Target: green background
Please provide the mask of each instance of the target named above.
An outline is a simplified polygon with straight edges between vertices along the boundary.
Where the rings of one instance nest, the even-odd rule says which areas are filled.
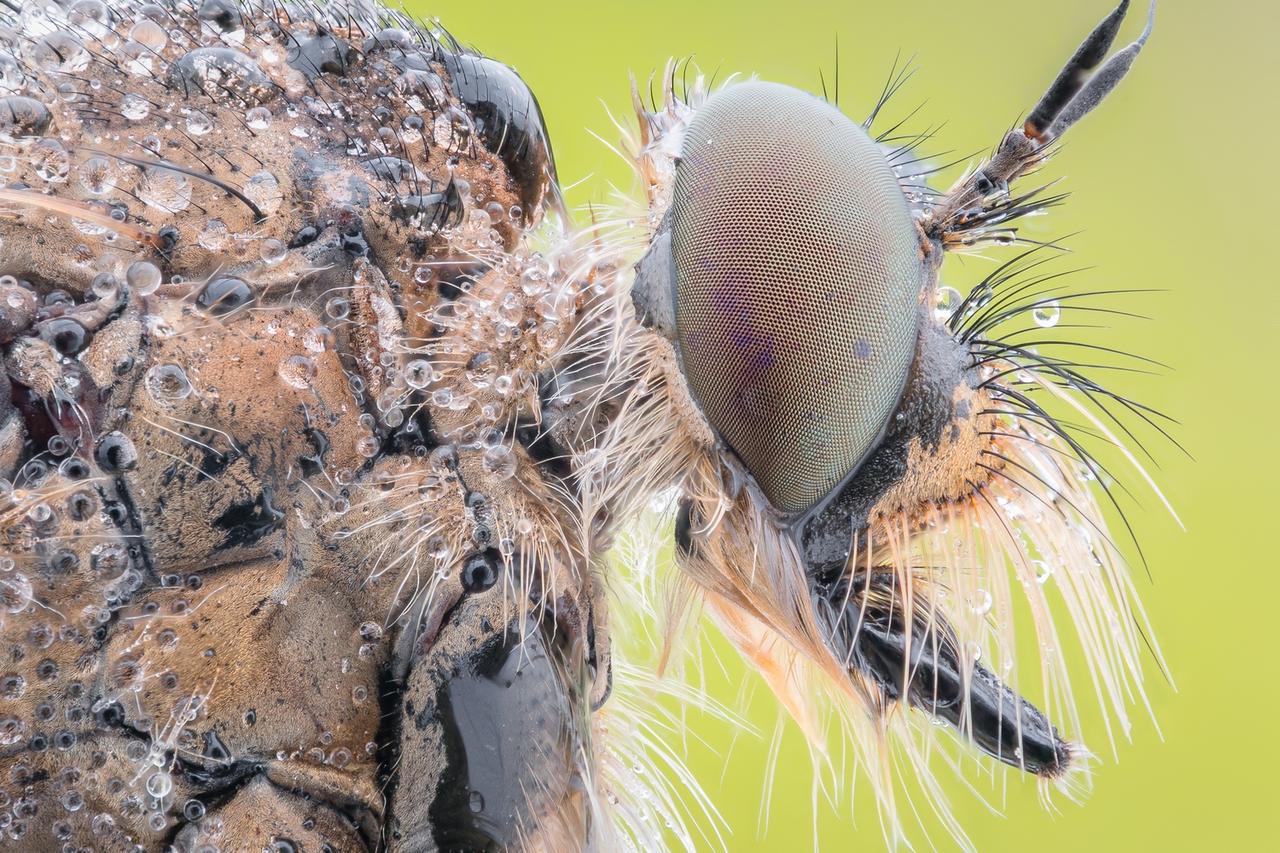
[[[1086,734],[1102,761],[1095,769],[1094,791],[1082,808],[1058,797],[1059,815],[1038,806],[1034,785],[1014,775],[982,788],[1004,814],[993,815],[949,777],[944,784],[975,844],[985,850],[1274,849],[1280,667],[1275,649],[1279,584],[1275,570],[1276,364],[1280,361],[1274,163],[1278,147],[1280,5],[1269,0],[1162,2],[1153,39],[1118,94],[1072,133],[1047,175],[1064,175],[1073,199],[1036,225],[1046,237],[1081,232],[1069,242],[1090,286],[1163,288],[1129,305],[1154,319],[1118,325],[1107,342],[1170,364],[1172,371],[1122,380],[1131,395],[1179,418],[1176,435],[1195,458],[1189,460],[1168,444],[1154,444],[1160,482],[1186,522],[1185,534],[1146,496],[1133,514],[1154,579],[1138,583],[1176,681],[1174,691],[1152,669],[1148,686],[1164,739],[1138,711],[1132,743],[1122,743],[1116,763],[1084,699]],[[962,154],[986,149],[1033,103],[1081,38],[1108,9],[1103,1],[1047,3],[1009,0],[894,3],[650,0],[636,3],[491,0],[434,6],[411,0],[412,12],[437,15],[462,40],[517,67],[543,104],[564,183],[587,180],[568,196],[574,205],[608,198],[610,181],[630,190],[630,171],[587,129],[616,140],[602,104],[628,115],[627,71],[643,78],[670,56],[693,56],[703,69],[747,72],[817,91],[819,68],[831,79],[835,38],[840,38],[842,106],[859,120],[870,107],[898,50],[917,56],[918,74],[886,114],[893,120],[927,100],[912,129],[946,121],[934,147]],[[797,850],[813,845],[809,766],[797,737],[789,735],[774,786],[767,830],[758,821],[769,737],[732,739],[724,725],[691,714],[687,726],[714,747],[691,747],[691,762],[733,830],[726,843],[733,850]],[[819,842],[824,849],[878,849],[883,843],[865,785],[851,821],[847,808],[817,807]],[[751,681],[739,663],[728,656],[711,681],[720,700],[737,703],[738,683]],[[952,260],[943,276],[964,292],[988,266]],[[767,734],[777,713],[761,688],[744,712]],[[1136,36],[1145,10],[1138,8],[1120,38]]]

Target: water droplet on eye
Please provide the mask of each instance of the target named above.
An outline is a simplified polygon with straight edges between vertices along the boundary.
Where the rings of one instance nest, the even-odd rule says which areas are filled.
[[[479,593],[492,588],[499,580],[504,563],[500,553],[491,548],[475,554],[468,558],[461,571],[460,579],[465,591],[472,593]]]
[[[130,288],[141,295],[148,295],[154,293],[160,285],[162,276],[158,267],[148,261],[138,261],[131,264],[126,271],[126,281]]]
[[[278,375],[287,385],[300,390],[309,388],[316,374],[316,367],[314,361],[306,356],[295,355],[282,360],[278,368]]]
[[[939,322],[946,322],[957,307],[961,304],[962,298],[960,294],[956,289],[945,286],[936,288],[934,303],[934,317]]]
[[[144,381],[146,389],[154,401],[164,405],[188,398],[192,392],[192,386],[183,368],[176,364],[155,365],[148,370]]]
[[[183,807],[183,816],[187,821],[192,822],[200,820],[204,815],[206,810],[204,805],[198,799],[191,799],[186,802]]]
[[[71,356],[77,354],[87,343],[87,334],[83,326],[74,320],[64,317],[47,320],[39,324],[40,337],[52,346],[62,355]]]
[[[1054,326],[1059,322],[1061,311],[1059,303],[1055,300],[1042,303],[1036,306],[1033,310],[1033,318],[1036,324],[1043,328],[1049,328]]]
[[[485,805],[483,797],[481,793],[477,791],[471,791],[469,795],[469,806],[472,812],[477,813],[477,814],[482,812]]]

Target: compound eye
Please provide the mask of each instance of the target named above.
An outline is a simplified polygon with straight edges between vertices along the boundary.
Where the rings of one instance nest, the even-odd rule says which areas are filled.
[[[734,451],[776,510],[795,515],[815,507],[852,473],[878,441],[901,396],[916,346],[920,294],[925,277],[917,235],[905,198],[881,150],[860,127],[830,105],[806,93],[778,84],[755,82],[731,86],[710,99],[689,124],[677,170],[670,216],[674,279],[675,337],[690,390],[714,429]]]

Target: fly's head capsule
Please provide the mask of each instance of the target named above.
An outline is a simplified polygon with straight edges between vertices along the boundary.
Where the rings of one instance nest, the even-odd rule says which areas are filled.
[[[917,344],[921,302],[932,268],[903,191],[883,151],[864,130],[833,106],[805,92],[774,83],[752,82],[733,86],[712,97],[693,117],[682,144],[666,226],[645,262],[634,295],[642,313],[672,338],[690,391],[710,425],[745,468],[774,509],[794,519],[821,505],[859,466],[882,437],[905,388]]]
[[[863,125],[824,101],[786,86],[759,82],[729,84],[709,93],[700,78],[683,102],[669,83],[663,109],[642,113],[639,171],[646,178],[658,225],[630,292],[639,322],[665,339],[641,332],[657,365],[637,387],[664,386],[674,416],[662,438],[629,443],[654,480],[670,471],[683,492],[675,527],[678,559],[743,651],[772,682],[791,709],[804,705],[794,664],[798,659],[867,701],[868,711],[889,725],[889,708],[903,703],[955,728],[991,757],[1044,777],[1061,777],[1079,756],[1045,713],[1016,692],[1015,619],[1029,619],[1045,637],[1053,634],[1045,585],[1056,571],[1076,624],[1143,625],[1120,554],[1106,530],[1098,496],[1114,500],[1086,443],[1096,435],[1116,444],[1111,405],[1147,416],[1085,374],[1076,349],[1050,355],[1055,347],[1108,347],[1027,334],[1057,324],[1059,282],[1040,268],[1055,246],[1040,241],[1001,265],[964,296],[937,283],[945,251],[1020,242],[1014,222],[1065,198],[1009,189],[1048,157],[1059,137],[1108,97],[1132,66],[1150,34],[1154,7],[1139,38],[1107,58],[1130,4],[1122,1],[1087,37],[1018,129],[1006,133],[990,157],[945,192],[930,191],[914,145],[886,149]],[[1098,682],[1141,684],[1139,644],[1144,627],[1117,636],[1109,652],[1082,635],[1080,645]],[[1026,614],[1015,616],[1010,590],[1026,590]],[[1060,661],[1045,660],[1051,683],[1066,683]],[[1064,408],[1088,426],[1078,431],[1055,415]]]

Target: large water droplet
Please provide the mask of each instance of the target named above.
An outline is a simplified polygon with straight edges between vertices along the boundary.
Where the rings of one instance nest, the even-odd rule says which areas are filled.
[[[168,37],[164,29],[152,19],[143,17],[139,19],[130,30],[129,39],[154,51],[158,51],[164,48],[168,41]]]
[[[120,103],[120,111],[125,118],[135,122],[144,119],[150,114],[151,104],[147,99],[140,95],[130,92],[123,96]]]
[[[131,264],[126,271],[126,281],[131,289],[141,295],[148,295],[155,292],[160,285],[162,276],[158,267],[148,261],[138,261]]]
[[[149,794],[157,799],[161,799],[168,795],[172,790],[173,786],[172,778],[164,771],[159,771],[149,776],[146,782],[146,788]]]
[[[489,448],[483,453],[482,462],[485,471],[498,480],[505,480],[514,476],[517,468],[517,459],[511,449],[504,445],[500,444]]]
[[[3,606],[6,612],[14,614],[24,610],[31,602],[33,589],[29,579],[21,573],[13,573],[0,578],[0,606]]]
[[[229,48],[207,47],[191,51],[172,63],[169,70],[170,81],[188,97],[197,93],[203,93],[218,102],[225,102],[229,95],[251,105],[262,103],[274,96],[276,91],[270,79],[249,56]]]
[[[248,110],[245,115],[245,120],[248,127],[254,130],[265,130],[270,126],[272,117],[271,112],[265,107],[258,106]]]
[[[194,136],[200,136],[208,134],[214,127],[212,119],[205,113],[199,110],[193,110],[188,115],[186,121],[186,127],[188,132]]]
[[[1055,300],[1041,303],[1033,309],[1033,318],[1037,325],[1043,328],[1049,328],[1054,326],[1059,322],[1061,310],[1058,302]]]
[[[69,154],[64,146],[55,139],[47,138],[39,141],[33,149],[31,155],[32,165],[38,177],[47,182],[54,183],[61,183],[66,181],[71,167]]]
[[[91,56],[81,42],[74,36],[65,32],[54,32],[41,39],[32,50],[32,57],[36,65],[43,70],[56,73],[73,74],[84,70],[90,64]]]
[[[115,189],[116,183],[114,166],[106,157],[92,157],[79,166],[79,177],[81,186],[91,195],[100,196],[107,195]]]
[[[300,390],[309,388],[316,374],[316,367],[314,361],[306,356],[294,355],[281,361],[278,368],[278,373],[281,379],[289,386]]]
[[[939,286],[935,292],[934,305],[934,318],[941,323],[945,323],[960,304],[962,300],[961,294],[955,289],[947,286]]]
[[[191,203],[192,193],[190,182],[184,174],[173,170],[159,167],[148,169],[139,185],[138,196],[145,204],[165,213],[176,213],[186,210]]]
[[[974,614],[981,616],[985,615],[991,610],[993,603],[993,599],[992,595],[987,589],[980,589],[976,590],[971,600],[971,608]]]
[[[164,406],[188,398],[192,392],[192,386],[185,372],[181,366],[171,363],[152,366],[145,376],[145,386],[152,399]]]

